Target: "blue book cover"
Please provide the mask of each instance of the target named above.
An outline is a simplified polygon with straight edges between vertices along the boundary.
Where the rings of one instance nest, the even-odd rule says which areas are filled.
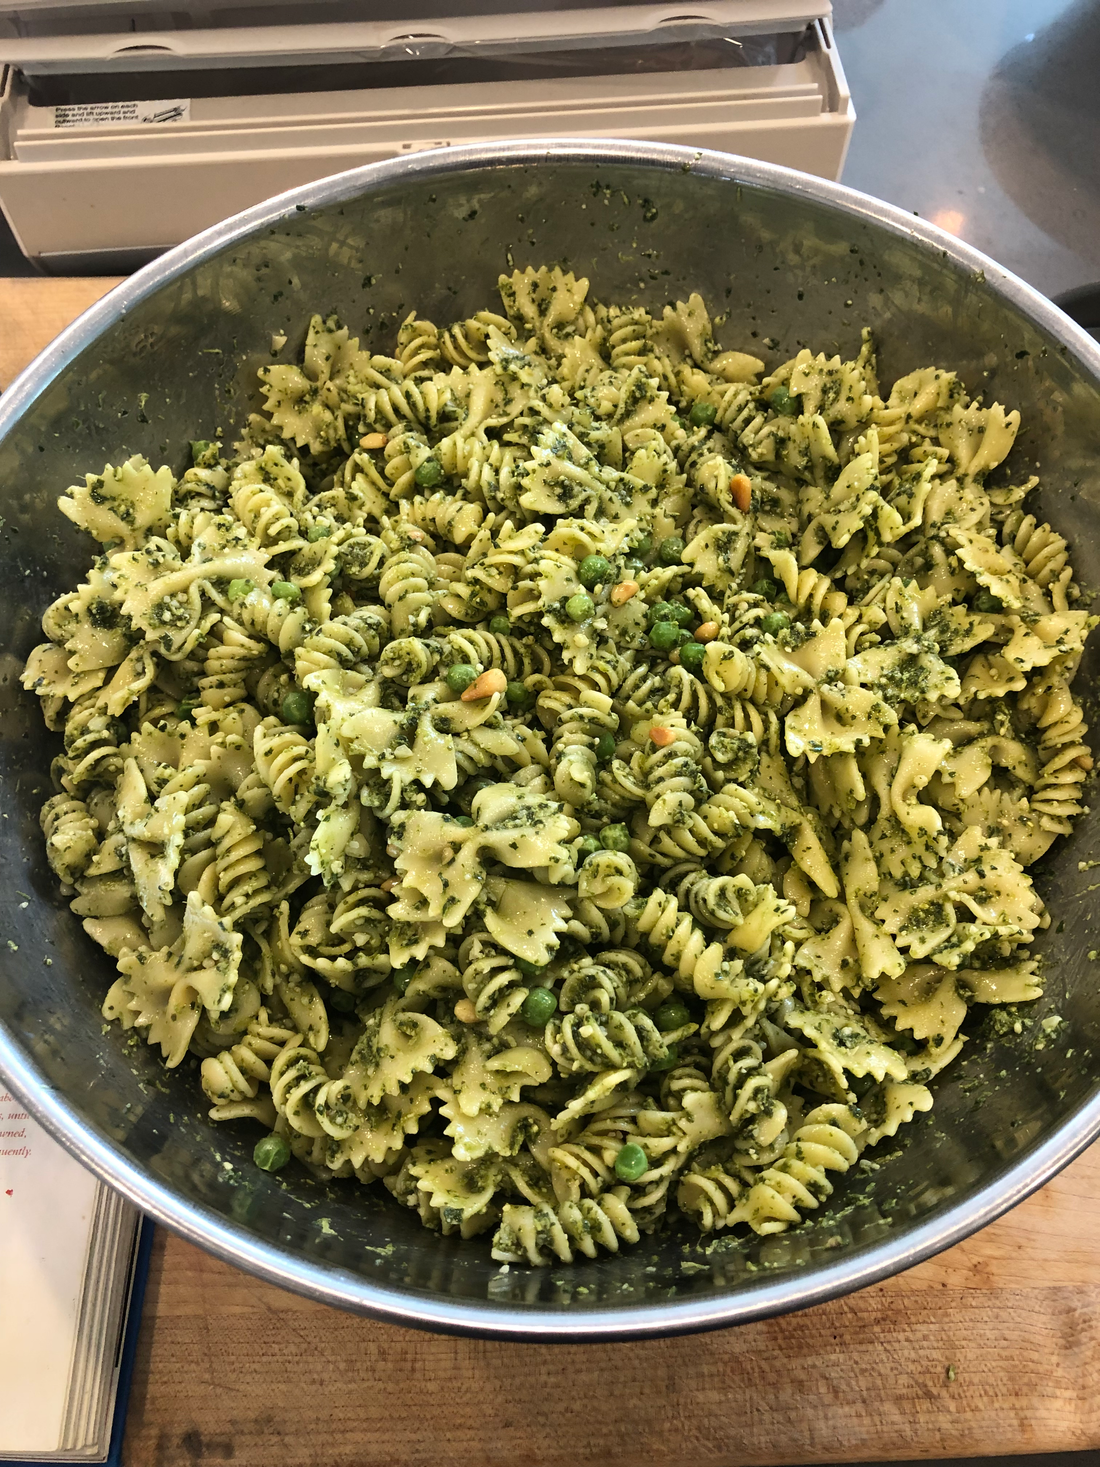
[[[135,1257],[127,1316],[119,1344],[118,1377],[110,1447],[105,1461],[108,1467],[122,1467],[122,1449],[139,1334],[154,1234],[154,1225],[151,1219],[144,1217],[139,1227],[135,1248]]]

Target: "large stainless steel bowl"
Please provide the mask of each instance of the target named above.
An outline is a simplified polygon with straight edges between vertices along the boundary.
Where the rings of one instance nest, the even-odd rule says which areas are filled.
[[[1036,944],[1051,961],[1047,998],[1025,1011],[1023,1033],[999,1039],[983,1027],[937,1089],[935,1111],[855,1177],[809,1225],[770,1240],[701,1239],[691,1229],[659,1235],[616,1258],[536,1271],[493,1265],[486,1242],[437,1238],[381,1194],[348,1184],[317,1185],[296,1168],[270,1177],[249,1162],[255,1135],[247,1125],[211,1128],[193,1075],[166,1075],[154,1054],[103,1028],[99,1010],[112,970],[59,897],[43,857],[37,818],[55,745],[16,679],[44,606],[87,567],[90,547],[55,511],[55,500],[77,474],[136,450],[181,469],[187,439],[232,434],[254,402],[254,374],[278,329],[300,340],[309,310],[335,310],[380,349],[410,308],[444,322],[491,302],[499,271],[553,260],[590,275],[600,298],[661,304],[696,289],[729,317],[721,338],[776,362],[805,344],[852,352],[865,322],[876,330],[885,380],[928,362],[958,369],[970,389],[1021,407],[1026,428],[1015,454],[1022,474],[1041,464],[1044,514],[1071,531],[1081,580],[1100,586],[1100,348],[1036,293],[982,256],[913,217],[830,183],[734,157],[625,142],[562,142],[445,150],[342,174],[256,207],[168,253],[112,293],[58,338],[0,400],[0,709],[0,910],[0,1067],[33,1113],[80,1158],[166,1225],[248,1270],[332,1303],[425,1327],[546,1339],[636,1336],[725,1325],[812,1304],[903,1269],[983,1226],[1052,1176],[1100,1131],[1100,997],[1088,953],[1094,879],[1078,867],[1096,853],[1097,821],[1089,819],[1049,857],[1040,882],[1058,923]],[[1056,1014],[1068,1022],[1046,1033],[1037,1022]]]

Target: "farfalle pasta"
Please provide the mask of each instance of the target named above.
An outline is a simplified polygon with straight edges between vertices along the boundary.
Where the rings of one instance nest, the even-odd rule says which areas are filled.
[[[532,268],[500,280],[501,306],[442,327],[411,314],[388,357],[365,350],[336,318],[312,318],[300,360],[260,370],[266,404],[233,452],[199,442],[183,475],[134,457],[67,490],[59,508],[101,545],[85,582],[50,606],[22,678],[63,740],[42,822],[48,860],[87,932],[119,965],[103,1011],[197,1077],[217,1123],[262,1127],[256,1162],[382,1185],[429,1227],[466,1238],[489,1232],[495,1259],[541,1264],[632,1244],[677,1211],[707,1230],[783,1231],[820,1206],[862,1153],[932,1106],[931,1081],[964,1047],[973,1006],[1032,1001],[1042,990],[1032,942],[1049,919],[1026,871],[1080,816],[1091,758],[1073,680],[1090,627],[1062,537],[1023,508],[1035,483],[1004,471],[1020,415],[970,396],[952,371],[936,365],[881,387],[870,335],[850,361],[805,350],[777,366],[720,345],[698,295],[659,312],[597,303],[573,274]]]

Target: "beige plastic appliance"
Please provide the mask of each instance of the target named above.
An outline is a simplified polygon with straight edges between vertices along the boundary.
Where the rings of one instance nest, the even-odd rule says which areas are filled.
[[[453,15],[458,0],[269,0],[262,8],[211,0],[202,11],[181,12],[158,0],[0,0],[0,204],[24,253],[49,272],[112,272],[132,268],[215,222],[275,193],[351,167],[429,148],[523,137],[627,137],[736,152],[832,178],[839,178],[855,115],[832,33],[829,0],[694,0],[660,4],[611,3],[597,8],[548,1],[482,0],[475,15]]]

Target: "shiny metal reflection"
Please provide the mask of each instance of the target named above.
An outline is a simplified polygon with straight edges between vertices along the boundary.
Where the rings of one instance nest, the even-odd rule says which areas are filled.
[[[99,1007],[111,967],[73,920],[44,864],[37,822],[53,749],[16,678],[45,604],[84,571],[89,549],[52,507],[73,476],[119,453],[140,451],[180,468],[187,438],[233,435],[254,403],[254,373],[277,330],[300,342],[307,309],[336,310],[379,347],[411,308],[446,321],[489,301],[499,270],[555,259],[591,276],[600,297],[660,303],[695,288],[730,318],[722,339],[775,357],[803,345],[853,350],[862,324],[874,324],[887,377],[930,362],[958,369],[968,385],[1021,407],[1028,430],[1017,451],[1021,474],[1041,463],[1044,511],[1071,532],[1081,580],[1100,585],[1100,347],[1030,288],[972,249],[898,210],[827,182],[735,157],[630,142],[570,142],[456,148],[363,168],[290,192],[209,230],[143,269],[64,332],[0,399],[0,782],[0,1069],[36,1116],[77,1155],[163,1223],[245,1269],[334,1304],[424,1328],[540,1339],[620,1338],[718,1327],[813,1304],[902,1270],[983,1226],[1047,1180],[1100,1132],[1099,998],[1088,959],[1093,882],[1077,866],[1098,854],[1094,818],[1047,861],[1041,885],[1062,925],[1040,940],[1051,965],[1047,997],[1024,1016],[1021,1035],[982,1028],[938,1092],[936,1110],[895,1148],[884,1147],[806,1228],[762,1241],[663,1233],[619,1257],[539,1271],[497,1268],[484,1245],[434,1237],[380,1194],[254,1169],[248,1128],[210,1128],[197,1085],[169,1076],[142,1043],[128,1049],[117,1030],[102,1034]],[[1036,1021],[1056,1015],[1068,1022],[1045,1033]]]

